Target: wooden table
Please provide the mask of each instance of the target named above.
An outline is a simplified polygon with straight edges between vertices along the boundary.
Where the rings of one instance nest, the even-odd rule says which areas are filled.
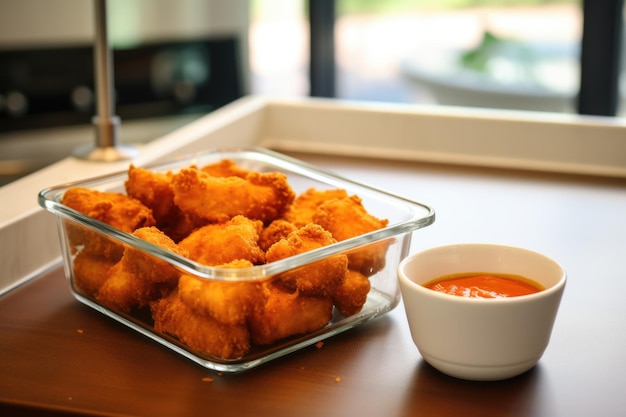
[[[474,241],[513,244],[542,252],[556,259],[567,269],[569,279],[550,344],[538,366],[522,376],[499,382],[470,382],[447,377],[424,363],[412,342],[402,304],[382,318],[327,340],[321,348],[310,347],[245,373],[225,376],[202,368],[71,298],[62,269],[56,268],[0,298],[0,415],[23,415],[34,410],[40,415],[86,414],[99,415],[194,416],[198,415],[241,416],[407,416],[418,415],[457,416],[623,416],[626,406],[626,181],[620,180],[451,167],[399,162],[295,155],[331,170],[434,206],[438,218],[433,225],[414,234],[411,252],[446,243]]]

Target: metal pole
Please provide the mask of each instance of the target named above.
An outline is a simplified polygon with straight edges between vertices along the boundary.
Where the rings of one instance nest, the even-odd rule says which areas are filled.
[[[120,118],[115,115],[114,106],[113,61],[112,54],[108,39],[106,0],[94,0],[95,30],[94,53],[94,76],[96,92],[97,115],[91,120],[96,129],[96,137],[95,146],[91,145],[79,148],[74,153],[77,157],[94,161],[103,161],[108,162],[131,159],[139,153],[132,147],[126,147],[118,145],[118,137],[120,122]]]
[[[106,0],[96,0],[94,4],[95,12],[95,32],[94,57],[94,69],[97,104],[97,116],[92,120],[96,127],[97,135],[97,141],[98,146],[115,146],[117,143],[117,134],[120,121],[118,117],[114,115],[114,105],[112,55],[108,42],[107,18],[106,13]]]

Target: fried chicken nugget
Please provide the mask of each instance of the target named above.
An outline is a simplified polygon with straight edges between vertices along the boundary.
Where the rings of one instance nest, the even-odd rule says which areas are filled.
[[[120,193],[114,192],[103,192],[81,187],[72,187],[65,192],[62,199],[63,204],[84,214],[125,232],[131,233],[139,227],[150,226],[155,225],[155,221],[152,211],[138,200]]]
[[[272,222],[266,227],[262,231],[259,238],[259,245],[262,250],[266,251],[275,243],[288,236],[292,232],[298,229],[294,224],[282,219],[277,219]]]
[[[179,247],[187,251],[190,259],[206,265],[213,266],[228,263],[235,260],[243,259],[255,264],[265,263],[265,254],[258,245],[259,235],[262,231],[263,225],[261,221],[249,219],[243,216],[236,216],[231,219],[222,223],[210,224],[197,229],[179,243]]]
[[[110,259],[83,251],[80,251],[73,260],[73,283],[78,289],[80,293],[91,297],[95,296],[103,284],[109,276],[109,271],[117,262]]]
[[[165,221],[173,215],[177,215],[177,207],[174,203],[174,195],[170,185],[172,174],[171,172],[161,173],[138,167],[130,164],[128,172],[128,178],[125,182],[125,188],[128,196],[135,198],[151,209],[157,222],[161,222]]]
[[[147,169],[136,167],[131,164],[128,171],[128,178],[125,183],[125,188],[128,195],[142,202],[145,206],[149,207],[152,211],[158,227],[162,230],[176,242],[187,236],[194,229],[207,223],[207,221],[182,212],[180,208],[174,203],[174,193],[172,189],[171,182],[173,175],[171,172],[164,173],[154,172]]]
[[[121,261],[127,264],[128,270],[135,274],[136,277],[146,282],[152,282],[157,283],[168,282],[176,284],[181,272],[168,262],[150,255],[145,251],[128,246],[125,250]],[[189,257],[187,250],[179,246],[168,236],[156,227],[152,226],[137,229],[133,234],[135,236],[159,247],[184,257]]]
[[[167,297],[158,300],[150,304],[155,331],[175,336],[184,344],[190,348],[200,353],[224,359],[235,359],[244,355],[250,349],[250,337],[246,324],[234,325],[227,325],[208,315],[200,314],[185,303],[180,297],[176,290]]]
[[[245,179],[236,176],[226,177],[215,177],[196,169],[184,169],[173,176],[172,183],[175,203],[184,211],[211,222],[223,222],[237,215],[242,215],[248,218],[268,223],[281,216],[286,208],[293,200],[295,195],[284,174],[278,172],[266,173],[250,172]]]
[[[112,192],[103,192],[80,187],[72,187],[65,192],[62,199],[63,204],[86,215],[127,233],[131,233],[139,227],[152,226],[156,223],[151,210],[139,201],[120,193]],[[73,247],[84,245],[84,251],[114,260],[120,259],[124,247],[119,243],[81,225],[66,223],[68,238]]]
[[[369,278],[357,271],[349,270],[343,283],[337,287],[331,298],[335,306],[342,315],[346,317],[353,315],[360,312],[367,299],[371,286]]]
[[[215,177],[227,177],[234,176],[242,178],[246,178],[250,171],[247,170],[240,167],[232,160],[227,158],[215,163],[206,165],[201,168],[201,171],[205,172]]]
[[[343,282],[347,273],[348,259],[346,255],[336,255],[281,274],[276,279],[290,291],[297,290],[306,295],[317,296],[328,296],[334,292],[335,288]],[[270,247],[266,254],[267,262],[272,262],[332,244],[337,242],[330,233],[317,224],[309,224],[289,234],[287,238],[281,240]]]
[[[199,314],[210,316],[222,323],[229,325],[236,325],[245,324],[247,318],[256,307],[265,301],[261,289],[261,283],[257,281],[224,281],[204,279],[184,274],[180,278],[178,286],[179,295],[182,301]],[[247,260],[238,260],[219,266],[223,268],[242,268],[254,266]]]
[[[318,210],[313,216],[313,221],[332,233],[332,235],[337,241],[341,241],[383,228],[387,226],[389,220],[376,218],[367,212],[360,197],[354,195],[341,199],[330,200],[319,206]],[[349,259],[349,267],[362,273],[368,277],[385,267],[386,252],[389,242],[384,241],[372,244],[348,255]]]
[[[150,255],[146,252],[130,247],[126,247],[124,254],[119,262],[109,270],[108,277],[98,291],[96,298],[105,306],[128,313],[131,309],[145,307],[151,302],[168,294],[177,286],[180,273],[175,267],[163,260]],[[178,247],[172,240],[156,227],[147,227],[136,230],[133,235],[165,249],[186,257],[186,251]]]
[[[102,305],[108,308],[128,313],[134,308],[139,308],[147,306],[150,302],[160,298],[166,295],[174,289],[170,283],[150,283],[137,278],[135,274],[128,269],[128,264],[120,261],[109,270],[109,276],[102,285],[95,297]]]
[[[266,297],[266,301],[261,308],[254,309],[248,321],[248,326],[253,344],[266,345],[291,336],[309,333],[323,328],[332,318],[333,305],[331,300],[325,297],[316,297],[306,296],[297,292],[290,293],[271,282],[266,282],[263,286],[263,291]]]
[[[300,227],[313,222],[313,215],[316,213],[319,206],[329,200],[340,199],[346,198],[348,195],[344,189],[338,189],[318,190],[314,188],[310,188],[303,193],[297,196],[293,203],[288,208],[283,216],[285,220],[289,221],[298,227]]]

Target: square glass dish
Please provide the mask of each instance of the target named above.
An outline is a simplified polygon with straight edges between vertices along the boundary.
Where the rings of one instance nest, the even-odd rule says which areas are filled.
[[[87,211],[65,201],[65,196],[77,189],[98,193],[127,195],[131,169],[119,173],[44,189],[38,195],[39,205],[56,215],[66,276],[73,296],[81,302],[122,323],[204,367],[223,372],[237,372],[249,369],[318,342],[384,314],[397,306],[400,297],[396,269],[408,252],[413,231],[431,224],[436,216],[430,207],[347,179],[282,154],[259,148],[223,148],[140,169],[167,179],[193,167],[199,168],[231,161],[245,173],[282,173],[292,191],[292,200],[311,190],[319,192],[341,189],[349,196],[357,196],[367,215],[384,222],[372,230],[353,236],[311,246],[305,243],[306,250],[294,249],[305,240],[328,232],[313,232],[295,240],[283,235],[281,240],[289,254],[269,258],[273,248],[264,248],[262,253],[268,259],[235,265],[206,263],[179,248],[188,246],[183,235],[172,239],[165,233],[155,240],[102,219],[107,216],[131,216],[122,202],[116,201],[100,206],[102,194],[87,194]],[[245,226],[233,239],[220,242],[221,236],[211,235],[195,246],[218,253],[232,250],[232,243],[247,233]],[[139,192],[151,196],[160,205],[168,198],[155,195],[157,188],[147,181]],[[198,197],[198,206],[219,198],[218,190],[204,190]],[[231,188],[223,206],[237,205],[239,192]],[[196,230],[235,221],[232,217],[226,220],[204,221]],[[262,235],[273,219],[252,220]],[[347,215],[359,224],[361,214],[356,211]],[[358,283],[348,285],[349,277],[355,270]],[[144,300],[130,306],[123,299]],[[143,229],[155,230],[148,221]],[[352,227],[351,219],[340,226]],[[229,311],[225,320],[219,311]],[[294,230],[312,227],[298,225]]]

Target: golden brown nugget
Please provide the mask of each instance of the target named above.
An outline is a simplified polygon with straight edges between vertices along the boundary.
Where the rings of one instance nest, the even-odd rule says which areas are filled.
[[[313,217],[313,221],[329,231],[338,242],[387,227],[388,219],[378,219],[367,212],[360,197],[353,195],[342,199],[330,200],[320,205]],[[349,254],[349,264],[351,269],[358,270],[368,277],[385,267],[386,252],[389,242],[378,242],[362,249]]]
[[[285,220],[281,219],[277,219],[272,222],[266,227],[262,230],[259,239],[259,245],[262,250],[266,251],[275,243],[288,236],[292,232],[296,231],[298,228],[293,224]]]
[[[155,225],[155,220],[150,209],[137,200],[120,193],[110,192],[103,192],[80,187],[72,187],[65,192],[62,199],[62,203],[73,209],[122,231],[129,233],[140,227]],[[85,252],[105,257],[113,261],[118,260],[123,252],[123,246],[113,239],[109,239],[100,233],[78,224],[65,222],[68,239],[74,250],[80,245]]]
[[[244,259],[254,264],[260,264],[265,262],[265,254],[258,245],[259,235],[262,231],[263,225],[261,221],[251,220],[242,216],[235,216],[230,220],[220,223],[206,225],[194,231],[186,238],[179,242],[179,247],[187,252],[190,259],[206,265],[213,266],[228,263],[232,261]]]
[[[244,324],[251,313],[258,305],[264,303],[265,298],[261,288],[261,283],[257,281],[226,281],[206,279],[184,274],[179,278],[178,291],[181,300],[199,314],[211,316],[220,322],[229,325]],[[243,268],[253,266],[249,261],[239,260],[230,263],[218,266],[222,268]]]
[[[136,307],[139,308],[147,306],[150,302],[166,295],[176,287],[181,273],[170,263],[133,247],[126,246],[123,256],[118,263],[109,270],[108,277],[101,287],[97,294],[97,299],[105,305],[111,308],[127,312]],[[188,254],[178,247],[172,240],[155,226],[136,229],[133,235],[163,249],[184,256]]]
[[[163,173],[154,172],[150,170],[136,167],[131,164],[128,173],[128,178],[125,184],[125,188],[128,195],[140,201],[147,207],[151,209],[157,225],[163,231],[176,242],[180,241],[195,229],[207,223],[207,221],[182,212],[180,208],[174,203],[174,193],[172,189],[171,182],[173,174],[171,172]]]
[[[297,290],[306,295],[317,296],[328,296],[334,292],[336,287],[344,281],[348,266],[348,259],[346,255],[335,255],[303,266],[299,268],[281,274],[276,278],[279,282],[291,291]],[[289,234],[287,238],[280,241],[270,247],[266,254],[267,263],[273,262],[336,243],[331,234],[320,226],[315,224],[309,224]]]
[[[173,174],[171,172],[161,173],[138,167],[131,164],[128,171],[128,178],[125,182],[125,187],[127,195],[138,200],[151,209],[157,222],[162,223],[179,214],[179,209],[174,203],[174,194],[171,188],[171,179]]]
[[[120,193],[114,192],[105,192],[79,187],[74,187],[67,190],[64,194],[62,199],[62,203],[71,208],[120,230],[129,233],[140,227],[151,226],[156,224],[152,211],[138,200]]]
[[[175,289],[175,285],[170,282],[159,283],[149,282],[137,278],[135,274],[128,269],[128,265],[124,262],[120,261],[109,270],[109,277],[102,285],[95,298],[103,305],[113,310],[117,310],[127,313],[136,308],[141,308],[147,306],[151,302],[165,296]]]
[[[166,297],[152,303],[151,308],[155,331],[175,336],[184,344],[199,353],[225,359],[235,359],[244,355],[250,349],[250,339],[248,330],[246,325],[228,325],[220,322],[210,316],[198,313],[181,300],[176,291]]]
[[[146,251],[127,246],[121,261],[125,263],[128,270],[135,274],[136,278],[148,282],[159,283],[168,282],[176,284],[181,272],[172,265],[166,261],[150,255]],[[188,253],[185,249],[180,247],[162,231],[155,227],[140,228],[133,232],[133,235],[161,248],[179,255],[183,257],[188,257]]]
[[[114,266],[116,262],[104,257],[91,254],[83,251],[77,254],[73,262],[73,283],[78,289],[80,293],[91,297],[95,296],[103,284],[109,276],[109,270]]]
[[[266,301],[262,307],[253,311],[248,322],[251,338],[254,344],[261,345],[267,345],[291,336],[304,334],[318,330],[326,326],[332,317],[333,304],[327,297],[313,297],[302,295],[297,292],[291,293],[285,291],[272,283],[264,283],[264,290],[266,297]]]
[[[227,177],[234,176],[242,178],[246,178],[250,171],[242,168],[237,165],[233,160],[229,159],[224,159],[220,161],[212,164],[205,165],[200,170],[213,176],[218,177]]]
[[[67,220],[63,220],[63,222],[72,253],[82,252],[91,256],[100,257],[110,262],[115,263],[122,257],[124,250],[124,245],[116,239],[110,238],[100,232],[92,230],[86,226]]]
[[[346,317],[356,314],[360,312],[367,299],[371,286],[369,279],[364,275],[357,271],[349,270],[343,283],[337,287],[331,298],[335,306],[342,315]]]
[[[313,216],[317,211],[319,206],[326,202],[326,201],[346,198],[348,195],[346,191],[341,189],[318,190],[314,188],[310,188],[303,193],[297,196],[293,203],[289,206],[284,215],[284,219],[292,223],[298,227],[301,227],[313,222]]]
[[[285,175],[277,172],[269,173],[250,172],[245,179],[233,176],[229,177],[215,177],[196,169],[183,169],[173,177],[172,184],[174,192],[174,201],[183,211],[211,222],[223,222],[237,215],[242,215],[251,219],[260,220],[266,224],[281,216],[288,205],[293,201],[295,194],[288,183]]]

